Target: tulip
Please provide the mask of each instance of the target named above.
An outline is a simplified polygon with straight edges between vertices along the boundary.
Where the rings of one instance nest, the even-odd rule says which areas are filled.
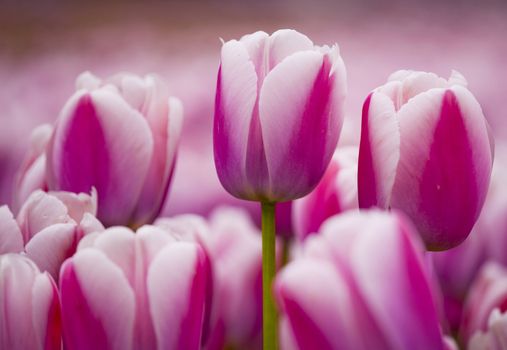
[[[40,272],[36,265],[29,259],[19,254],[6,254],[0,256],[0,348],[12,350],[42,349],[47,350],[61,350],[61,331],[59,298],[56,286],[49,274]]]
[[[41,271],[47,271],[57,282],[61,265],[66,259],[74,254],[78,243],[86,234],[104,229],[101,223],[95,218],[96,208],[96,196],[93,191],[91,196],[83,193],[79,194],[64,192],[52,192],[48,193],[38,190],[31,194],[21,208],[15,220],[7,205],[0,207],[0,254],[23,252],[35,262]]]
[[[235,349],[258,349],[262,347],[262,242],[259,230],[255,227],[247,213],[239,209],[229,208],[219,208],[212,214],[209,224],[210,228],[207,243],[213,264],[214,270],[214,287],[212,319],[212,335],[207,350],[228,348]]]
[[[364,102],[358,172],[358,185],[359,207],[364,208],[375,206],[386,209],[395,208],[402,210],[413,220],[428,249],[433,250],[444,250],[456,246],[468,236],[479,215],[488,189],[493,157],[493,141],[480,106],[470,91],[466,89],[466,80],[455,71],[448,81],[430,73],[406,71],[400,71],[393,74],[387,83],[372,92]]]
[[[65,349],[120,349],[124,350],[141,349],[200,349],[207,296],[209,263],[203,250],[198,244],[177,239],[163,230],[154,226],[143,226],[135,233],[126,227],[113,227],[102,232],[88,235],[80,242],[77,253],[62,265],[60,280],[62,311],[62,320],[65,325],[63,337]]]
[[[224,43],[221,53],[221,62],[218,76],[214,125],[214,152],[217,171],[220,181],[227,191],[238,198],[274,202],[283,202],[304,196],[315,187],[326,169],[338,140],[343,118],[342,110],[346,87],[345,68],[336,45],[332,47],[317,47],[304,35],[292,30],[281,30],[269,35],[263,32],[258,32]]]
[[[357,191],[357,159],[358,149],[355,147],[344,147],[336,150],[331,162],[322,179],[315,189],[308,195],[294,202],[294,207],[292,216],[295,233],[300,240],[304,240],[308,236],[317,232],[324,221],[328,218],[334,215],[349,210],[358,208]]]
[[[142,78],[128,74],[120,74],[103,81],[88,73],[83,73],[77,81],[78,90],[68,101],[62,110],[47,150],[48,176],[48,189],[75,192],[89,192],[94,186],[98,194],[98,218],[107,226],[122,224],[128,224],[136,227],[150,222],[158,215],[164,202],[174,167],[176,151],[182,122],[182,107],[180,101],[168,95],[166,87],[154,76]]]
[[[253,222],[248,212],[243,209],[231,207],[220,207],[212,212],[208,221],[196,215],[182,215],[170,218],[159,218],[154,225],[163,229],[182,240],[198,242],[208,254],[212,264],[213,272],[213,297],[212,302],[209,338],[205,343],[204,348],[208,350],[230,349],[257,349],[261,347],[262,323],[262,244],[260,232]]]
[[[506,311],[507,299],[507,269],[496,263],[488,263],[482,268],[472,286],[464,307],[462,321],[460,331],[460,338],[465,344],[469,342],[473,335],[478,332],[487,332],[489,321],[495,322],[496,316],[491,320],[492,313],[496,308],[502,313]],[[504,334],[507,338],[507,333]]]
[[[213,141],[215,165],[220,182],[229,193],[241,199],[262,202],[263,270],[263,326],[264,348],[270,350],[276,347],[277,313],[270,288],[276,271],[275,252],[275,203],[289,201],[306,195],[314,188],[322,177],[336,147],[343,120],[343,102],[346,92],[346,73],[337,45],[316,47],[309,38],[293,30],[281,30],[269,35],[264,32],[257,32],[223,44],[216,91]]]
[[[373,211],[369,212],[349,212],[331,218],[322,225],[319,235],[312,236],[305,240],[301,256],[289,264],[277,277],[275,291],[283,315],[281,329],[282,349],[331,349],[350,350],[373,349],[379,350],[432,349],[445,349],[444,342],[440,329],[435,300],[424,257],[423,246],[411,225],[401,215]]]

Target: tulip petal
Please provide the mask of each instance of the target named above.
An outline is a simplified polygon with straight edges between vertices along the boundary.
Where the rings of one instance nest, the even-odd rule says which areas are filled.
[[[102,253],[91,249],[85,249],[77,254],[63,265],[60,280],[62,308],[62,319],[64,326],[64,344],[66,348],[81,350],[90,349],[111,350],[115,349],[120,350],[131,349],[133,329],[135,314],[135,298],[128,282],[121,270]]]
[[[32,300],[32,287],[34,280],[39,272],[35,264],[27,258],[17,254],[0,255],[0,313],[2,321],[0,327],[0,349],[6,349],[15,350],[36,349],[40,347],[37,341],[32,321],[32,308],[31,303],[26,301]]]
[[[31,301],[36,338],[39,344],[44,344],[43,350],[61,350],[61,327],[60,308],[58,291],[54,281],[52,281],[48,274],[40,274],[35,279],[32,291],[32,301]]]
[[[31,258],[37,265],[41,271],[47,271],[57,282],[61,265],[67,258],[73,255],[76,250],[77,245],[76,228],[75,224],[69,223],[67,224],[57,224],[49,226],[36,234],[27,244],[25,248],[27,256]]]
[[[203,262],[204,254],[197,245],[185,242],[180,242],[169,245],[159,252],[152,262],[147,277],[147,284],[151,313],[159,349],[174,349],[183,350],[198,349],[200,345],[204,314],[205,302],[206,277]]]
[[[425,272],[422,256],[423,252],[422,246],[417,244],[415,231],[396,216],[385,216],[380,214],[376,221],[372,216],[371,229],[364,230],[358,237],[351,253],[351,266],[355,279],[374,318],[389,342],[388,348],[394,350],[412,349],[416,350],[435,349],[443,349],[442,338],[439,327],[439,321],[428,277]]]
[[[337,271],[333,265],[325,261],[317,261],[309,259],[302,259],[288,265],[280,274],[275,283],[275,289],[278,300],[291,327],[291,332],[294,337],[293,341],[298,344],[298,349],[342,349],[347,350],[388,349],[376,326],[372,323],[372,319],[357,293],[353,282],[344,270],[344,273]]]
[[[396,169],[399,157],[399,144],[400,140],[398,124],[395,113],[395,107],[391,99],[382,93],[374,93],[368,96],[363,106],[360,147],[358,169],[358,194],[359,206],[362,208],[368,208],[373,206],[377,206],[381,208],[388,208],[390,204],[390,196],[396,173]]]
[[[221,182],[228,192],[238,195],[243,193],[246,185],[243,183],[247,148],[247,143],[253,111],[257,98],[257,78],[254,65],[250,60],[244,45],[236,41],[231,41],[223,44],[221,56],[221,65],[218,76],[215,106],[214,131],[214,154],[217,171]]]
[[[435,89],[416,96],[399,111],[399,118],[401,138],[400,145],[400,160],[393,189],[392,206],[403,209],[414,221],[430,249],[447,249],[460,243],[465,239],[472,228],[482,208],[490,178],[492,158],[487,128],[479,105],[469,91],[459,85],[446,90]]]
[[[51,145],[48,151],[49,189],[89,193],[93,185],[98,190],[99,218],[107,225],[122,223],[129,217],[140,194],[152,156],[153,142],[148,124],[140,113],[132,108],[112,89],[107,86],[91,92],[78,91],[69,101],[62,111]]]
[[[282,201],[303,196],[316,186],[327,166],[335,148],[341,126],[337,113],[330,108],[334,106],[333,77],[329,76],[332,64],[328,56],[316,51],[306,51],[294,54],[288,57],[275,67],[267,76],[260,92],[259,107],[260,123],[270,181],[271,192],[275,188],[277,193],[271,193],[272,200]]]
[[[14,220],[13,215],[7,206],[3,205],[5,206],[0,206],[0,254],[13,253],[19,253],[24,250],[23,243],[23,237],[16,221]]]
[[[269,66],[269,71],[271,70],[289,56],[297,52],[311,50],[314,48],[313,42],[305,35],[294,30],[288,29],[284,29],[274,32],[269,38],[268,58]]]

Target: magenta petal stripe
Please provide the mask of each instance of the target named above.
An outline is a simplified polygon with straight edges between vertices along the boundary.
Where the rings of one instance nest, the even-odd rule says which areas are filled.
[[[369,119],[369,111],[371,98],[373,93],[370,93],[364,102],[362,111],[361,132],[358,169],[358,199],[360,208],[368,208],[377,205],[377,195],[376,180],[377,182],[376,174],[374,170],[373,157],[370,140]]]
[[[472,147],[457,98],[452,90],[447,90],[444,95],[439,121],[435,129],[429,157],[424,169],[420,183],[419,191],[422,199],[419,204],[420,212],[428,226],[418,228],[432,232],[437,232],[435,239],[440,249],[448,248],[445,243],[449,236],[466,238],[466,233],[470,232],[478,216],[482,203],[479,198]],[[453,239],[454,244],[460,243]],[[448,169],[453,171],[446,171],[441,169]]]

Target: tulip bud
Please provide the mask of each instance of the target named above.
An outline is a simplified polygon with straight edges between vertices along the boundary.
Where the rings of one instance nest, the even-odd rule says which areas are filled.
[[[62,308],[62,320],[65,325],[63,337],[65,347],[71,349],[182,349],[187,350],[200,348],[208,285],[208,261],[202,248],[196,243],[179,241],[164,230],[153,226],[143,226],[135,233],[125,227],[116,227],[89,235],[80,243],[77,253],[62,266],[60,280]]]
[[[41,271],[47,271],[57,282],[61,264],[76,251],[77,245],[83,236],[91,232],[104,230],[102,224],[95,218],[96,208],[96,196],[94,191],[91,196],[83,193],[77,194],[65,192],[53,192],[47,193],[39,190],[32,193],[21,208],[15,221],[12,214],[7,206],[0,207],[0,254],[25,252],[37,265]]]
[[[98,194],[98,218],[107,226],[121,224],[136,226],[151,222],[159,213],[164,202],[173,170],[176,152],[182,121],[182,106],[178,99],[169,96],[166,88],[154,75],[143,78],[128,74],[120,74],[103,81],[88,73],[83,73],[78,79],[77,84],[78,90],[65,105],[60,115],[47,151],[49,189],[76,192],[89,192],[94,186]]]
[[[444,250],[456,246],[467,237],[480,213],[488,187],[493,159],[493,140],[480,106],[470,91],[466,89],[464,78],[455,71],[448,81],[430,73],[406,71],[400,71],[393,74],[387,83],[373,91],[364,102],[358,172],[359,204],[361,208],[376,206],[383,208],[397,208],[406,213],[414,222],[428,249],[433,250]]]
[[[337,143],[343,119],[342,108],[346,90],[346,77],[345,68],[336,45],[332,47],[317,47],[305,36],[293,30],[281,30],[269,35],[263,32],[258,32],[224,43],[221,53],[221,62],[218,75],[214,124],[214,154],[217,173],[224,188],[235,197],[250,200],[273,202],[283,202],[304,196],[313,189],[321,178],[331,158]]]
[[[29,259],[19,254],[6,254],[0,256],[0,323],[2,331],[0,331],[0,348],[12,350],[42,349],[49,350],[61,350],[61,330],[59,296],[56,286],[49,274],[40,272],[36,265]]]
[[[303,242],[303,254],[281,271],[276,281],[275,290],[282,312],[281,338],[285,349],[338,349],[342,350],[381,349],[391,350],[420,349],[444,349],[444,341],[440,329],[434,297],[423,255],[423,247],[412,227],[400,215],[372,212],[350,212],[331,218],[323,224],[319,235],[312,236]]]
[[[295,201],[292,215],[293,219],[295,233],[298,238],[302,240],[311,234],[318,232],[321,225],[326,219],[336,214],[358,207],[357,192],[357,161],[358,149],[355,147],[344,147],[336,150],[328,168],[322,179],[315,189],[308,195]]]

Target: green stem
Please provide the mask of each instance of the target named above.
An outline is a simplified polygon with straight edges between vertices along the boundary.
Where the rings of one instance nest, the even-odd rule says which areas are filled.
[[[263,308],[263,350],[274,350],[278,349],[278,336],[277,329],[278,317],[273,295],[272,290],[273,283],[276,272],[276,255],[275,251],[276,246],[275,223],[275,203],[263,203],[261,204],[262,208],[262,262]]]

